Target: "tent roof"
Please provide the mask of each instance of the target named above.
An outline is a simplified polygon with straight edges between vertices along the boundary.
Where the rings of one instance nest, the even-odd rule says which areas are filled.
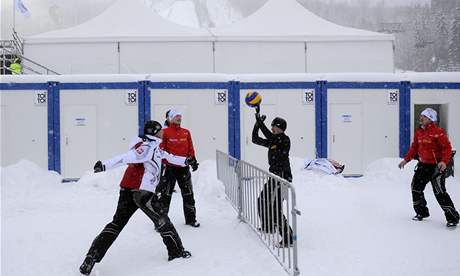
[[[366,40],[395,40],[393,35],[384,34],[341,26],[326,20],[314,14],[306,9],[295,0],[268,0],[264,6],[248,17],[240,21],[228,26],[219,28],[211,29],[211,31],[217,38],[217,40],[234,41],[246,40],[263,41],[285,41],[288,39],[294,41],[343,41]]]
[[[47,32],[25,38],[26,43],[42,43],[65,42],[87,42],[142,41],[202,41],[211,40],[212,38],[208,31],[204,29],[197,29],[176,24],[162,17],[150,8],[141,0],[120,0],[99,15],[79,25],[65,29]]]

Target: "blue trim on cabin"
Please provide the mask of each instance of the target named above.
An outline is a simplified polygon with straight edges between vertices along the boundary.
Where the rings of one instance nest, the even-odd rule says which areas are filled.
[[[108,89],[112,89],[116,90],[120,89],[137,89],[138,87],[138,82],[103,82],[99,83],[61,83],[60,86],[60,90],[82,90],[86,89],[91,90]]]
[[[0,83],[0,90],[5,90],[3,91],[12,90],[47,90],[48,88],[48,83]]]
[[[227,83],[229,82],[156,82],[150,81],[148,87],[152,89],[227,89],[229,84]]]
[[[240,89],[244,90],[247,89],[314,89],[316,86],[316,82],[241,82],[240,85]]]
[[[399,148],[399,154],[401,158],[406,154],[409,148],[410,144],[410,122],[411,118],[410,117],[411,103],[410,99],[411,89],[411,84],[407,81],[403,81],[400,85],[400,105],[399,114],[400,126],[399,141],[400,139]]]
[[[328,85],[327,81],[322,81],[321,84],[321,116],[320,120],[321,142],[322,145],[321,150],[321,156],[319,157],[326,158],[327,158],[328,154],[328,128],[327,130],[328,122],[328,99],[327,95],[328,91]]]
[[[398,82],[327,82],[327,88],[330,89],[399,89],[400,87],[400,83]]]
[[[411,83],[411,88],[414,89],[460,89],[460,83],[437,83],[419,82],[421,83],[413,82],[415,83]]]

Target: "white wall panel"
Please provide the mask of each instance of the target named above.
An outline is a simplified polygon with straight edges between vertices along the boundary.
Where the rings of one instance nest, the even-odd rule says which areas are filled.
[[[204,89],[167,89],[157,90],[151,89],[151,119],[163,122],[165,119],[165,112],[173,107],[178,110],[183,114],[182,121],[182,127],[189,129],[191,133],[197,159],[200,161],[210,159],[215,159],[217,149],[224,152],[228,152],[228,109],[227,102],[224,104],[215,104],[215,94],[216,90],[212,89],[202,90]]]
[[[118,52],[116,43],[71,43],[67,44],[25,44],[24,56],[61,74],[85,74],[100,73],[109,74],[118,73]],[[25,62],[26,65],[42,73],[43,69],[38,68],[32,64]]]
[[[122,42],[120,45],[120,73],[186,73],[213,73],[213,55],[212,42]]]
[[[271,121],[276,117],[281,117],[287,121],[287,128],[285,133],[290,137],[291,145],[290,156],[303,158],[308,157],[312,158],[315,157],[315,108],[314,104],[305,105],[302,100],[303,89],[285,89],[281,90],[275,89],[270,89],[262,90],[258,89],[257,92],[262,96],[261,113],[267,116],[265,123],[268,128],[271,129]],[[255,109],[248,107],[245,103],[245,99],[246,93],[251,90],[241,90],[240,98],[241,106],[241,114],[240,118],[241,132],[241,158],[254,164],[263,169],[268,169],[268,160],[267,155],[268,149],[264,147],[256,145],[252,143],[252,132],[255,122]],[[265,138],[260,130],[259,137]]]
[[[118,154],[128,151],[128,146],[133,137],[138,135],[138,109],[137,105],[126,105],[126,93],[136,91],[136,89],[123,89],[117,90],[105,89],[103,90],[61,90],[60,106],[61,116],[61,161],[61,167],[64,177],[71,178],[80,177],[85,172],[81,170],[77,171],[69,167],[73,166],[71,162],[75,162],[75,167],[84,168],[91,171],[95,162],[96,161],[110,158]],[[83,131],[87,131],[87,136],[95,138],[92,146],[77,140],[81,136]],[[72,154],[76,152],[80,153],[76,156],[66,156]],[[79,111],[70,112],[71,109]],[[67,122],[67,126],[62,125]],[[96,122],[92,122],[95,118]],[[65,130],[69,130],[68,134]],[[96,152],[92,152],[95,148]]]
[[[346,165],[345,174],[362,174],[369,163],[381,158],[399,156],[399,104],[388,104],[388,92],[395,89],[328,89],[328,157],[334,159],[339,159],[330,153],[339,152],[349,150],[343,147],[343,143],[334,143],[333,139],[344,139],[349,143],[351,148],[356,148],[356,155],[348,155],[350,159],[342,160],[336,160]],[[361,114],[358,113],[361,118],[354,118],[355,114],[349,119],[344,118],[343,115],[350,115],[346,109],[336,118],[331,112],[331,105],[347,104],[351,107],[354,105],[360,105]],[[363,125],[357,129],[361,129],[362,133],[357,133],[353,129],[341,128],[337,130],[333,128],[333,120],[339,120],[342,124],[346,125],[348,120],[357,120]],[[347,165],[352,168],[351,170],[347,170]]]
[[[1,111],[1,161],[0,166],[4,167],[18,162],[23,159],[31,161],[35,163],[45,170],[48,170],[48,148],[47,105],[35,105],[35,92],[39,91],[41,93],[47,92],[39,90],[35,91],[15,90],[6,91],[2,90],[1,95],[0,107]]]
[[[216,73],[305,73],[305,44],[302,42],[215,42],[215,61]]]
[[[391,41],[364,41],[360,42],[308,42],[306,59],[307,65],[306,71],[309,73],[328,73],[351,72],[394,72],[394,60],[393,45]]]

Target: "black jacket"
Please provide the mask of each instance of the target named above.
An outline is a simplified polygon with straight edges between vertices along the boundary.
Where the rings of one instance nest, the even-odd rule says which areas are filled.
[[[269,171],[289,181],[292,181],[292,176],[289,159],[290,144],[290,140],[288,136],[283,133],[274,135],[265,125],[262,121],[256,122],[253,129],[252,136],[252,142],[255,144],[269,148],[268,149],[268,155]],[[259,137],[259,129],[261,130],[266,139]]]

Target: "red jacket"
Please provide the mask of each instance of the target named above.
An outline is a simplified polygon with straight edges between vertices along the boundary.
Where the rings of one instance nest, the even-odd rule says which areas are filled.
[[[137,189],[139,189],[144,173],[144,166],[141,162],[141,164],[129,164],[126,170],[120,183],[120,186],[124,188]],[[134,148],[138,148],[142,143],[143,142],[138,142],[134,147]]]
[[[408,152],[404,158],[404,160],[409,161],[413,159],[417,156],[420,162],[430,164],[435,164],[441,161],[447,164],[451,158],[452,150],[451,144],[444,130],[436,125],[435,123],[431,123],[424,128],[420,128],[415,132],[414,139],[410,148]]]
[[[186,129],[179,126],[181,125],[171,124],[168,128],[164,129],[162,142],[160,146],[161,148],[169,153],[179,156],[188,157],[194,157],[195,153],[190,132]]]

